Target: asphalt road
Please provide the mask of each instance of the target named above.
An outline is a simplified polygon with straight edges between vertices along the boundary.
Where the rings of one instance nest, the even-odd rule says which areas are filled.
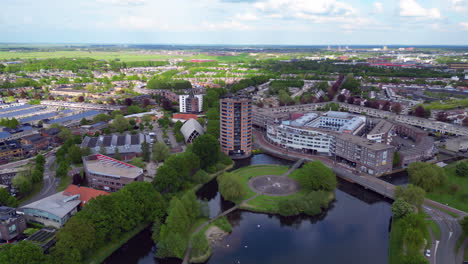
[[[458,224],[458,220],[442,211],[434,209],[424,205],[423,208],[426,213],[431,216],[431,217],[439,226],[441,235],[440,240],[434,240],[431,248],[431,252],[430,263],[435,264],[461,264],[463,261],[462,256],[456,252],[455,253],[456,244],[462,232],[460,225]]]
[[[43,178],[44,182],[43,186],[40,192],[30,199],[21,204],[21,206],[27,204],[31,203],[49,196],[56,193],[56,189],[59,183],[60,179],[55,178],[55,172],[54,170],[50,170],[51,165],[54,164],[55,160],[55,155],[48,155],[48,157],[46,157],[46,161],[45,165]]]

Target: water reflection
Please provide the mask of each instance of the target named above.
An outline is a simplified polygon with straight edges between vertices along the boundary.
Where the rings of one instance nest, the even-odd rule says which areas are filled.
[[[335,200],[324,213],[313,217],[302,215],[295,217],[282,217],[275,215],[253,213],[239,210],[227,215],[228,219],[233,226],[233,232],[223,240],[213,249],[213,255],[205,264],[241,263],[246,264],[281,264],[304,263],[354,263],[364,264],[387,263],[389,218],[391,217],[390,204],[379,195],[353,184],[343,181],[339,181],[339,186],[335,192]],[[180,264],[180,260],[169,259],[161,260],[154,258],[155,250],[149,228],[135,237],[105,261],[109,264],[125,263],[154,264]],[[216,181],[211,181],[196,193],[201,200],[207,200],[211,217],[233,206],[231,202],[224,200],[217,191],[218,187]],[[236,168],[252,164],[274,164],[291,165],[292,162],[278,159],[264,154],[254,156],[247,161],[236,162]]]

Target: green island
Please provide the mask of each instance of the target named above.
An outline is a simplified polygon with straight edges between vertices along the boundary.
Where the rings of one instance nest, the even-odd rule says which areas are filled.
[[[226,173],[218,177],[219,189],[224,198],[238,204],[240,209],[256,212],[279,214],[285,216],[297,215],[303,213],[310,215],[315,215],[321,213],[323,209],[327,209],[329,204],[334,198],[334,190],[336,186],[336,175],[329,168],[317,161],[304,164],[303,168],[297,169],[288,174],[288,167],[275,165],[257,165],[245,167],[234,171],[230,173]],[[299,188],[288,195],[269,195],[254,191],[249,184],[250,179],[267,175],[287,177],[299,184]]]

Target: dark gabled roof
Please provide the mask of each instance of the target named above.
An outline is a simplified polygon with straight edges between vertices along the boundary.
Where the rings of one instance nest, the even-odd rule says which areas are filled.
[[[87,146],[87,147],[92,148],[96,147],[98,140],[98,138],[97,137],[94,137],[90,138],[88,143]]]
[[[22,138],[24,139],[32,142],[35,143],[39,141],[44,139],[44,137],[42,135],[38,134],[35,134],[28,136]]]
[[[126,136],[125,135],[121,135],[117,137],[117,146],[121,146],[125,145],[126,140]]]
[[[131,135],[131,145],[135,145],[140,144],[140,136],[138,135]]]
[[[104,136],[103,139],[103,144],[101,144],[105,147],[107,147],[111,146],[112,140],[112,136]]]
[[[46,130],[43,132],[49,135],[58,135],[60,133],[60,129],[56,128],[51,128]]]

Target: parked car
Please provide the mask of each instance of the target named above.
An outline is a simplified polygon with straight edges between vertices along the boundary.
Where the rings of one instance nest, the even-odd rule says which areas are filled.
[[[431,256],[431,252],[430,249],[427,249],[425,255],[427,256],[425,257],[430,257]]]

